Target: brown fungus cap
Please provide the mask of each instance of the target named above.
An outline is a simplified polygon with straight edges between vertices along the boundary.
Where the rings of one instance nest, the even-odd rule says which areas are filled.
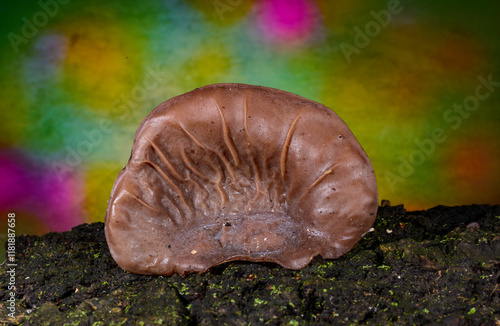
[[[146,117],[137,130],[130,160],[115,180],[106,215],[105,234],[113,259],[124,269],[133,273],[166,275],[202,272],[215,265],[234,260],[277,263],[286,268],[297,269],[304,267],[318,254],[325,258],[336,258],[350,250],[372,226],[376,215],[378,199],[375,175],[369,159],[345,123],[330,109],[320,104],[288,92],[264,87],[240,84],[215,84],[203,87],[171,99],[159,105]]]

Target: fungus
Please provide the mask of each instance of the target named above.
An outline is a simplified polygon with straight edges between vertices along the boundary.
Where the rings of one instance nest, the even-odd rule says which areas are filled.
[[[136,133],[130,159],[115,180],[106,213],[105,233],[111,254],[120,267],[132,273],[164,275],[203,272],[215,265],[234,260],[273,262],[290,269],[302,269],[317,255],[330,259],[337,258],[351,249],[371,227],[376,215],[378,199],[375,176],[370,160],[346,124],[330,108],[294,94],[271,88],[240,84],[215,84],[203,87],[173,98],[159,105],[141,123]]]

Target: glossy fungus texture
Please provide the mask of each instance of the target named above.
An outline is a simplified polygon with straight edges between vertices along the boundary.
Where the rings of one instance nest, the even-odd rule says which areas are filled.
[[[378,199],[375,176],[369,159],[345,123],[330,109],[320,104],[288,92],[257,86],[238,84],[215,84],[196,89],[162,103],[147,116],[137,130],[130,160],[115,180],[106,214],[105,233],[112,256],[121,268],[134,273],[166,275],[205,271],[212,266],[234,260],[277,263],[286,268],[297,269],[304,267],[318,254],[325,258],[336,258],[350,250],[372,226],[376,215]]]

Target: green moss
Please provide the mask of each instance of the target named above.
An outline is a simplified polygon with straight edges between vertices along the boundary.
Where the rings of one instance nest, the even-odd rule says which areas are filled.
[[[308,266],[298,271],[291,271],[272,264],[246,263],[235,262],[216,267],[206,273],[167,277],[141,276],[122,271],[114,262],[108,251],[103,233],[102,224],[82,226],[71,232],[44,236],[38,247],[27,237],[17,239],[24,256],[16,276],[19,284],[16,305],[20,317],[13,324],[32,323],[59,325],[67,324],[94,325],[149,325],[156,323],[179,325],[202,323],[234,325],[287,324],[327,324],[343,325],[364,323],[371,324],[386,324],[388,320],[396,324],[428,324],[450,315],[459,318],[465,318],[473,324],[484,324],[500,310],[500,305],[491,294],[496,284],[494,275],[497,258],[493,249],[500,220],[491,217],[499,215],[497,211],[489,218],[477,219],[478,214],[472,214],[482,228],[471,230],[456,224],[457,215],[435,226],[421,217],[423,212],[413,217],[385,218],[383,223],[394,232],[388,234],[385,230],[368,233],[351,252],[335,260],[314,259]],[[0,295],[6,297],[6,266],[0,267]],[[30,314],[25,313],[27,302],[36,307]],[[4,311],[0,311],[0,320],[6,320]],[[441,232],[434,234],[430,232],[437,228]],[[420,228],[416,221],[428,229]],[[107,322],[95,324],[95,320]],[[447,230],[441,225],[450,225]]]
[[[179,284],[178,283],[174,283],[176,286],[177,290],[181,295],[185,295],[189,294],[189,290],[188,286],[184,283],[181,283],[179,288]]]
[[[271,295],[273,296],[280,295],[282,294],[282,290],[281,289],[282,285],[280,285],[277,287],[274,285],[272,285],[271,290]]]

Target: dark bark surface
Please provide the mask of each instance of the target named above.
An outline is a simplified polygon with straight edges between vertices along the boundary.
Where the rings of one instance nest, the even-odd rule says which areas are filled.
[[[315,259],[303,270],[288,270],[274,264],[233,262],[214,267],[204,274],[194,274],[184,277],[141,276],[125,272],[117,266],[110,255],[104,236],[103,223],[85,224],[63,233],[49,233],[43,236],[21,236],[16,238],[15,291],[9,290],[10,268],[6,262],[0,266],[0,324],[7,325],[221,325],[234,325],[381,324],[415,325],[425,324],[448,325],[500,325],[500,206],[473,205],[457,207],[439,206],[426,211],[406,212],[402,206],[381,207],[373,229],[350,252],[336,260]],[[15,297],[15,313],[13,319],[9,313],[11,291]]]

